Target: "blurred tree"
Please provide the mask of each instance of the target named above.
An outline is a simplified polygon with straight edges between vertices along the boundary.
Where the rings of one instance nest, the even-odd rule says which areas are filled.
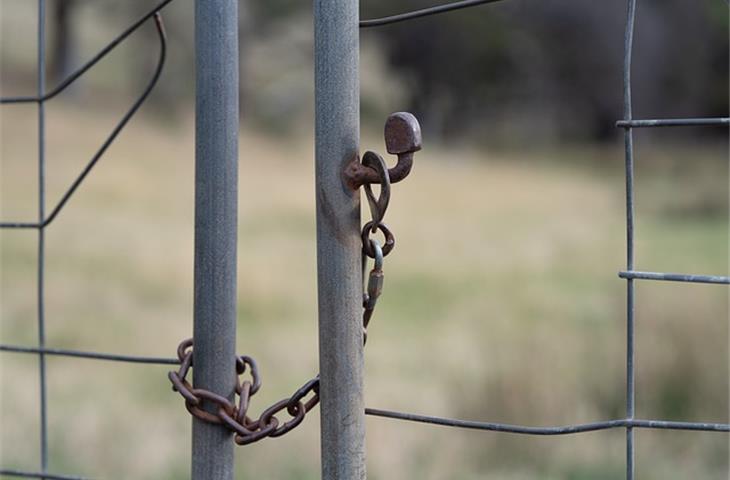
[[[377,46],[387,64],[377,79],[363,63],[363,78],[383,84],[380,92],[392,91],[393,79],[401,80],[403,94],[392,108],[407,108],[418,114],[431,138],[469,136],[509,141],[604,140],[617,134],[613,124],[622,114],[622,64],[626,2],[582,2],[574,0],[511,0],[361,32],[364,47]],[[697,116],[726,116],[728,111],[728,4],[719,0],[647,0],[639,2],[633,67],[635,115],[647,117]],[[297,121],[311,107],[307,98],[311,63],[311,4],[295,0],[250,0],[241,2],[241,112],[271,125]],[[192,5],[173,3],[164,11],[171,44],[164,88],[151,99],[162,106],[175,107],[184,92],[192,90],[193,52]],[[75,48],[71,25],[72,16],[78,14],[78,0],[56,0],[54,45],[52,49],[54,75],[60,75],[72,65]],[[369,0],[363,3],[363,19],[418,9],[434,3],[422,0]],[[150,7],[147,0],[122,3],[106,0],[96,13],[110,19],[131,18]],[[155,49],[139,48],[155,41],[153,28],[145,28],[137,40],[131,68],[148,71],[156,60]],[[376,49],[362,57],[379,66]],[[364,88],[363,95],[379,92],[377,86]],[[363,105],[371,105],[373,98],[363,98]]]
[[[496,129],[501,137],[551,137],[577,139],[607,139],[615,130],[612,124],[622,115],[621,82],[625,2],[577,2],[573,0],[553,0],[541,2],[513,0],[380,28],[367,33],[384,37],[390,64],[410,78],[411,108],[419,114],[432,135],[452,136],[461,133],[476,133],[481,137],[489,130]],[[634,57],[635,99],[637,113],[647,116],[682,116],[727,115],[728,49],[728,25],[716,17],[727,17],[727,6],[718,1],[648,0],[639,4]],[[368,18],[425,7],[421,0],[372,0],[367,3]]]

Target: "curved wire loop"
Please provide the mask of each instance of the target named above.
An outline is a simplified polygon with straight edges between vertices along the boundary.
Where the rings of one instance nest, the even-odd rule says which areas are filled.
[[[45,228],[55,219],[71,197],[130,120],[143,104],[154,88],[158,81],[164,67],[167,51],[167,44],[163,21],[159,12],[156,10],[145,16],[132,27],[103,50],[101,54],[77,72],[71,75],[69,80],[53,91],[49,98],[56,95],[97,62],[136,29],[140,25],[150,18],[154,18],[154,23],[157,30],[160,44],[160,50],[156,67],[152,77],[143,91],[123,116],[84,168],[63,195],[48,217],[41,222],[0,222],[0,228]],[[173,0],[166,0],[156,8],[158,9]],[[48,98],[42,98],[28,101],[44,101]],[[7,101],[3,103],[14,103]]]

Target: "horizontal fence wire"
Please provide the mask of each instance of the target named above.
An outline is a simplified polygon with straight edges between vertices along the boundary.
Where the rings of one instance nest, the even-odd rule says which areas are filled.
[[[85,351],[69,349],[53,348],[45,347],[41,348],[37,347],[29,347],[0,344],[0,352],[35,354],[43,354],[48,355],[70,357],[109,361],[120,362],[146,364],[171,365],[176,365],[180,363],[179,359],[173,358],[127,355]]]
[[[650,429],[684,430],[718,432],[730,432],[730,424],[724,423],[712,423],[684,422],[660,420],[622,419],[552,427],[539,427],[500,423],[464,420],[370,408],[366,408],[365,415],[422,423],[451,427],[518,434],[544,436],[565,435],[628,427]]]
[[[0,475],[9,477],[20,478],[30,478],[50,480],[91,480],[87,477],[83,477],[71,475],[54,474],[45,472],[35,472],[10,469],[0,469]]]
[[[669,273],[638,271],[620,271],[618,277],[625,279],[636,279],[675,282],[698,283],[715,284],[730,284],[730,277],[726,276],[701,275],[689,274]]]
[[[726,117],[718,118],[688,118],[666,119],[651,119],[629,120],[621,120],[616,122],[616,126],[622,128],[645,128],[672,127],[715,126],[720,127],[730,125],[730,118]]]
[[[394,15],[385,17],[362,20],[359,23],[360,28],[365,28],[374,27],[392,24],[429,16],[435,15],[467,8],[479,6],[491,3],[495,3],[504,0],[463,0],[434,6],[422,9]]]

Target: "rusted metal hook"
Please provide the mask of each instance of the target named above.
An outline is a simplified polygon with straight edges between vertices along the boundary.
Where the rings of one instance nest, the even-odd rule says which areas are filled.
[[[386,149],[389,154],[397,155],[398,159],[396,165],[388,170],[390,183],[396,183],[404,179],[412,170],[414,153],[422,149],[422,141],[420,125],[414,115],[407,112],[397,112],[390,115],[385,124],[384,133]],[[382,183],[379,173],[374,169],[361,163],[359,157],[355,157],[347,166],[343,172],[346,185],[354,190],[363,185]]]

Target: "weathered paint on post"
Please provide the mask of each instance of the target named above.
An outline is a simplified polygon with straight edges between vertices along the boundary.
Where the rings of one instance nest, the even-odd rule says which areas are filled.
[[[237,289],[236,285],[238,134],[238,19],[237,0],[195,0],[196,92],[195,242],[194,307],[194,385],[233,400],[235,386],[235,336]],[[193,417],[192,460],[192,480],[233,480],[234,446],[231,432],[221,425],[207,423]],[[216,407],[208,404],[203,407],[211,410]]]
[[[324,480],[356,480],[365,478],[362,307],[362,288],[359,192],[346,187],[343,178],[344,169],[359,149],[359,16],[357,0],[314,0],[315,62],[317,243],[319,318],[322,476]]]

